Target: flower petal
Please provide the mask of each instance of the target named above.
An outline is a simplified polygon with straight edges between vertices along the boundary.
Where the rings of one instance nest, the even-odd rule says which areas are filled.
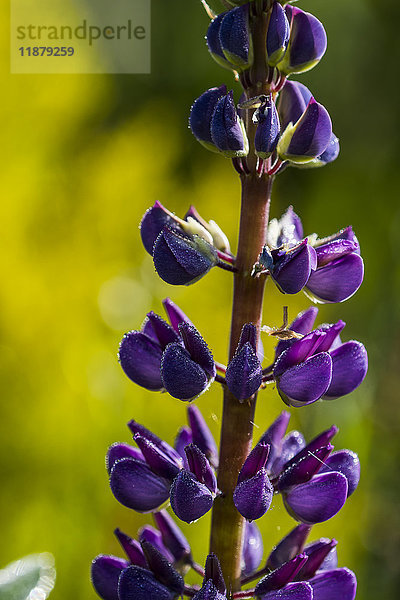
[[[91,567],[91,577],[92,583],[96,591],[103,600],[119,600],[118,591],[118,581],[122,571],[129,566],[129,561],[110,555],[98,555],[93,561]]]
[[[352,296],[359,288],[363,280],[364,272],[364,267],[362,258],[358,254],[352,253],[340,259],[338,259],[312,273],[309,279],[306,287],[306,291],[314,300],[327,303],[343,302]]]
[[[279,542],[270,555],[267,561],[268,568],[272,569],[276,569],[286,562],[292,560],[297,554],[301,553],[307,538],[313,526],[304,524],[300,524],[292,530]]]
[[[311,273],[316,267],[316,254],[314,248],[307,243],[307,238],[295,247],[287,251],[275,261],[274,253],[279,251],[272,251],[275,264],[272,270],[271,275],[274,281],[283,293],[294,294],[302,290],[307,283]]]
[[[291,368],[284,372],[277,381],[278,392],[286,403],[291,406],[298,407],[315,402],[323,396],[327,390],[330,384],[332,376],[332,359],[328,353],[319,353],[309,358],[304,362]]]
[[[206,374],[202,367],[192,360],[187,350],[178,344],[170,344],[165,350],[162,356],[161,367],[161,375],[164,387],[172,396],[181,400],[191,400],[207,389],[209,382]]]
[[[311,481],[295,487],[284,497],[286,507],[291,515],[298,520],[304,523],[309,524],[319,523],[327,520],[334,516],[341,509],[345,502],[347,497],[348,486],[346,477],[340,473],[336,472],[318,474],[314,476]]]
[[[354,492],[358,485],[360,478],[360,462],[357,454],[349,450],[345,449],[332,453],[324,462],[324,464],[320,471],[320,473],[324,472],[337,471],[343,474],[346,478],[348,482],[348,496]]]
[[[318,308],[313,306],[300,313],[299,313],[292,323],[289,325],[289,329],[299,334],[306,335],[312,331],[315,320],[318,313]],[[276,358],[285,350],[294,343],[295,339],[291,340],[280,340],[277,345],[275,350],[275,354]]]
[[[207,425],[205,420],[197,406],[190,404],[187,409],[187,413],[188,419],[192,433],[193,441],[207,457],[211,465],[215,467],[218,465],[218,450],[215,441],[211,432]]]
[[[166,225],[174,228],[178,228],[177,224],[169,213],[158,200],[154,205],[147,210],[140,224],[140,231],[143,244],[147,252],[151,255],[153,254],[153,246],[159,234]]]
[[[124,335],[120,344],[118,357],[122,368],[126,375],[135,383],[147,389],[154,391],[160,391],[163,387],[160,372],[162,351],[160,345],[144,333],[137,331],[132,331]]]
[[[346,568],[339,568],[317,574],[314,578],[312,578],[309,582],[313,590],[313,600],[336,600],[340,597],[340,600],[354,600],[356,593],[357,585],[357,581],[353,572]]]
[[[255,589],[255,595],[259,596],[271,591],[281,589],[294,579],[294,578],[301,568],[307,561],[307,555],[301,554],[283,564],[273,571],[264,576],[258,583]]]
[[[229,389],[232,393],[239,401],[243,401],[255,394],[261,385],[262,381],[262,368],[256,352],[251,345],[250,342],[246,342],[235,354],[227,366],[226,375],[226,382]]]
[[[247,519],[251,521],[259,518],[265,514],[271,505],[273,494],[273,488],[268,477],[266,470],[263,468],[258,471],[256,475],[242,482],[236,486],[233,496],[234,503],[239,513]]]
[[[280,590],[268,592],[268,593],[262,596],[262,600],[313,600],[313,591],[311,585],[307,582],[297,582],[293,583],[288,583],[285,587]]]
[[[134,566],[130,566],[122,572],[119,580],[118,589],[118,600],[171,600],[176,596],[175,592],[169,590],[159,582],[149,570]]]
[[[176,515],[185,522],[190,523],[198,519],[208,512],[211,508],[213,503],[213,496],[207,486],[197,481],[194,475],[188,471],[182,469],[175,479],[171,487],[170,496],[171,506]]]
[[[140,450],[137,448],[124,443],[117,442],[111,445],[108,450],[106,457],[106,467],[109,474],[112,468],[117,461],[123,458],[133,458],[140,461],[144,462],[144,458]]]
[[[357,388],[365,378],[368,368],[368,357],[366,349],[360,342],[354,341],[349,341],[330,352],[333,366],[331,383],[325,395],[327,399],[333,399],[348,394]]]
[[[116,463],[111,471],[110,478],[110,485],[112,492],[117,500],[123,505],[140,512],[150,512],[162,505],[169,498],[169,486],[167,481],[154,474],[146,464],[131,458],[124,458]]]
[[[242,575],[246,576],[255,571],[260,564],[263,556],[263,543],[261,534],[256,524],[252,522],[245,521],[244,530],[244,537],[242,553]]]

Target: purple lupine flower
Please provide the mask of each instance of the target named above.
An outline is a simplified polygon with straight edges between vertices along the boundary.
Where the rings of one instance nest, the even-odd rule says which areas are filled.
[[[147,561],[148,567],[152,572],[160,583],[164,585],[177,596],[181,596],[184,588],[184,581],[182,577],[165,556],[158,548],[151,543],[145,540],[141,540],[142,549]]]
[[[271,95],[262,97],[262,104],[255,112],[253,116],[253,122],[257,123],[257,127],[255,137],[255,149],[257,156],[263,159],[268,158],[274,151],[278,143],[280,132],[280,127],[279,118],[276,107]]]
[[[285,9],[288,20],[290,24],[290,37],[287,49],[282,59],[277,66],[281,73],[286,75],[308,71],[316,65],[325,53],[327,45],[326,33],[322,24],[316,17],[311,14],[293,6],[287,5]]]
[[[254,596],[257,598],[265,598],[268,593],[273,591],[282,589],[294,579],[301,568],[307,561],[309,559],[305,554],[300,554],[277,568],[263,577],[256,585]]]
[[[306,541],[312,527],[311,525],[301,524],[290,531],[274,548],[267,560],[267,567],[273,571],[285,563],[293,559],[297,555],[302,553]]]
[[[337,567],[337,554],[336,550],[337,542],[335,539],[321,538],[307,545],[302,552],[307,555],[308,559],[306,563],[300,569],[296,576],[296,580],[300,581],[310,579],[319,571],[330,570]]]
[[[227,92],[226,85],[218,87],[210,88],[195,100],[190,110],[189,125],[192,132],[196,139],[207,149],[215,152],[219,152],[212,139],[210,126],[212,117],[218,102],[222,97],[226,96]],[[215,29],[220,23],[223,17],[219,16],[215,20],[211,22],[209,30],[210,34],[209,47],[212,45],[213,50],[210,50],[215,59],[218,56],[220,60],[224,60],[222,50],[215,46],[213,42]]]
[[[237,113],[236,107],[233,98],[233,93],[231,90],[228,94],[219,99],[216,105],[210,124],[211,137],[214,144],[224,156],[230,158],[247,156],[249,150],[249,146],[247,136],[243,122]]]
[[[194,474],[187,470],[183,469],[173,481],[170,492],[170,498],[171,506],[175,514],[182,520],[189,523],[197,520],[209,511],[212,507],[214,496],[208,487],[203,483],[199,482]]]
[[[110,555],[99,555],[92,561],[91,570],[91,580],[94,588],[98,595],[105,600],[119,600],[118,591],[118,584],[119,578],[124,569],[126,569],[131,564],[126,560]]]
[[[275,282],[281,290],[287,293],[294,293],[303,289],[306,294],[316,302],[342,302],[352,296],[359,288],[363,279],[364,269],[358,241],[350,226],[329,237],[321,240],[314,234],[303,239],[303,230],[300,218],[294,212],[290,206],[279,219],[272,219],[268,226],[267,244],[264,248],[255,268],[270,273]]]
[[[277,106],[282,132],[291,123],[296,123],[301,117],[306,110],[308,104],[313,95],[306,86],[300,82],[287,80],[282,90],[280,91]],[[288,163],[293,166],[307,168],[322,166],[334,161],[338,156],[340,148],[338,139],[334,133],[332,133],[326,148],[321,154],[310,161],[305,163]]]
[[[141,546],[139,542],[120,530],[119,528],[114,529],[114,533],[131,564],[142,567],[146,567],[147,565],[146,559],[143,553]]]
[[[210,23],[207,31],[206,38],[208,49],[211,55],[214,59],[219,65],[229,69],[233,69],[233,66],[226,57],[224,53],[221,45],[220,34],[221,25],[223,20],[227,13],[225,12],[216,16]]]
[[[159,530],[149,525],[145,525],[139,529],[138,533],[138,537],[143,553],[143,543],[145,542],[150,544],[160,552],[167,561],[172,564],[174,562],[174,558],[164,544],[161,534]],[[146,557],[146,553],[142,554]],[[148,565],[146,563],[144,566]]]
[[[220,46],[224,55],[228,62],[232,64],[234,69],[245,69],[251,66],[253,58],[252,40],[249,28],[249,4],[244,5],[233,9],[227,12],[223,17],[220,24],[218,34]]]
[[[276,66],[283,56],[286,50],[290,32],[290,25],[285,11],[279,2],[274,2],[271,10],[267,33],[266,44],[268,63],[272,67]]]
[[[336,600],[338,597],[341,600],[354,600],[356,594],[357,582],[355,575],[352,571],[346,568],[339,568],[319,573],[308,582],[311,584],[313,591],[313,600]]]
[[[282,411],[282,412],[262,435],[257,444],[264,443],[269,445],[270,449],[266,464],[266,468],[271,472],[271,467],[281,454],[282,448],[282,443],[290,418],[290,413],[286,411]]]
[[[295,124],[289,123],[280,138],[277,148],[278,154],[281,160],[291,162],[297,164],[304,164],[313,160],[324,152],[330,142],[332,134],[332,123],[328,112],[324,106],[311,97],[304,112]]]
[[[159,316],[152,311],[148,313],[140,331],[139,330],[131,331],[124,335],[119,348],[119,362],[126,375],[135,383],[153,391],[159,391],[163,389],[163,384],[161,376],[161,361],[163,352],[169,343],[175,342],[182,343],[182,339],[180,335],[178,325],[184,322],[190,323],[189,319],[185,316],[183,312],[167,298],[163,302],[168,308],[169,314],[176,314],[170,325]]]
[[[194,597],[194,600],[226,600],[226,587],[219,561],[216,555],[211,552],[207,557],[205,567],[205,573],[202,587]]]
[[[364,275],[364,267],[363,260],[360,255],[360,247],[357,239],[351,227],[348,227],[323,240],[316,240],[314,245],[317,255],[317,269],[310,277],[305,290],[308,296],[318,302],[324,302],[328,303],[341,302],[350,298],[360,288]]]
[[[119,350],[119,361],[126,375],[133,381],[149,390],[158,391],[165,389],[174,397],[184,400],[192,399],[202,393],[209,387],[215,376],[215,367],[212,355],[200,334],[181,310],[167,298],[164,302],[172,324],[170,325],[154,312],[149,312],[141,330],[128,332],[122,339]]]
[[[173,600],[177,594],[158,581],[151,571],[137,566],[130,566],[121,573],[118,584],[118,600]]]
[[[238,512],[248,520],[251,521],[259,518],[265,514],[271,505],[273,494],[273,488],[267,474],[265,467],[267,461],[269,450],[269,445],[262,442],[257,444],[247,458],[243,465],[238,477],[238,482],[233,494],[233,500]]]
[[[242,575],[245,576],[251,574],[257,569],[261,562],[263,554],[263,543],[261,534],[257,526],[254,522],[245,521],[244,530],[244,534],[242,554]]]
[[[213,357],[205,341],[195,327],[186,323],[181,323],[178,327],[183,342],[171,342],[164,350],[161,360],[161,378],[165,389],[174,397],[183,400],[192,400],[206,391],[215,378],[216,370]]]
[[[262,367],[257,355],[257,331],[255,326],[250,323],[243,326],[239,342],[235,353],[228,365],[226,372],[226,382],[229,389],[236,398],[241,402],[255,394],[259,388],[262,382]]]
[[[341,342],[339,335],[346,323],[339,320],[336,324],[324,325],[303,336],[301,339],[289,340],[286,348],[276,358],[273,369],[273,375],[276,382],[278,391],[285,403],[297,407],[312,403],[321,398],[327,400],[336,398],[347,394],[355,390],[365,378],[368,367],[368,357],[365,347],[358,341]]]

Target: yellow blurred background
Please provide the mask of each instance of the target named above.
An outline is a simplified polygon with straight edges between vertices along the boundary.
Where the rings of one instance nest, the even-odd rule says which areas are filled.
[[[53,599],[95,599],[89,580],[90,561],[99,553],[121,554],[111,531],[118,526],[132,535],[151,519],[118,505],[109,490],[103,458],[111,442],[131,440],[125,423],[133,417],[170,442],[185,419],[185,405],[167,395],[144,391],[126,379],[115,358],[122,333],[140,326],[147,310],[161,311],[161,299],[168,295],[186,311],[208,342],[218,360],[225,362],[231,295],[231,275],[216,269],[194,286],[173,288],[160,281],[140,241],[138,225],[143,212],[157,199],[181,216],[192,202],[205,218],[217,220],[236,246],[239,186],[229,161],[202,150],[186,128],[190,103],[207,88],[224,82],[233,85],[229,72],[219,69],[207,54],[203,38],[208,20],[199,2],[152,0],[152,75],[9,75],[7,36],[2,35],[2,124],[0,293],[1,485],[0,505],[1,525],[0,566],[31,552],[53,552],[58,574]],[[336,164],[311,172],[288,170],[276,181],[271,214],[278,217],[289,203],[301,215],[306,232],[317,231],[322,237],[352,223],[359,238],[366,265],[366,280],[357,295],[343,305],[321,307],[319,323],[343,318],[348,324],[343,339],[358,338],[367,345],[371,371],[361,388],[348,397],[293,411],[292,427],[300,427],[309,438],[335,422],[340,428],[336,447],[350,447],[360,454],[363,475],[359,489],[336,518],[315,528],[314,534],[336,537],[340,562],[358,572],[360,598],[394,597],[399,581],[399,368],[399,279],[398,250],[400,222],[398,153],[398,86],[393,80],[400,56],[394,45],[400,14],[393,1],[304,0],[300,5],[323,20],[330,40],[327,55],[316,69],[300,78],[330,110],[342,150]],[[268,283],[263,323],[280,326],[283,303],[288,303],[290,319],[309,304],[305,296],[283,297]],[[267,550],[294,525],[277,500],[272,510],[259,522]],[[271,386],[259,396],[255,427],[260,434],[284,406]],[[217,438],[221,413],[221,392],[216,385],[197,402]],[[209,515],[191,527],[183,526],[199,563],[207,554]],[[1,6],[2,29],[8,29],[8,8]],[[273,345],[266,343],[266,360],[271,357]]]

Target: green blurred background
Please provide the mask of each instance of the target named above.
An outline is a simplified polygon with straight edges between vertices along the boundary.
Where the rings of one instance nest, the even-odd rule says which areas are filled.
[[[115,360],[118,343],[124,331],[139,327],[147,310],[161,311],[160,300],[168,294],[189,314],[221,361],[225,361],[232,285],[229,274],[216,269],[193,287],[173,289],[159,280],[139,240],[138,223],[143,213],[157,198],[181,216],[192,202],[206,218],[216,219],[236,245],[239,186],[229,161],[204,151],[187,129],[188,110],[193,99],[210,86],[233,81],[228,71],[221,70],[208,55],[203,38],[208,20],[198,0],[152,0],[152,74],[146,75],[8,75],[8,35],[2,35],[2,170],[0,323],[1,445],[1,566],[29,552],[50,551],[55,555],[58,577],[53,597],[62,600],[96,598],[89,581],[90,560],[98,553],[120,553],[111,531],[117,526],[132,534],[150,518],[135,514],[116,503],[108,487],[103,458],[109,443],[131,439],[125,423],[133,417],[171,442],[185,415],[185,405],[165,395],[146,392],[128,381]],[[289,203],[301,214],[306,232],[318,231],[323,237],[351,223],[359,238],[366,264],[365,282],[357,295],[343,305],[321,307],[320,321],[347,320],[345,339],[358,338],[368,346],[371,369],[362,387],[350,396],[294,411],[292,427],[300,427],[309,438],[335,422],[340,428],[336,446],[358,450],[362,463],[362,481],[356,494],[337,517],[313,533],[337,537],[340,564],[354,568],[359,578],[359,599],[395,598],[399,582],[399,341],[399,279],[398,254],[400,211],[398,204],[400,177],[397,160],[399,126],[398,87],[394,80],[398,66],[398,4],[389,0],[305,0],[300,5],[323,20],[329,39],[328,51],[319,67],[300,77],[330,111],[342,150],[335,164],[315,171],[286,170],[275,186],[271,215],[278,217]],[[280,325],[283,302],[289,302],[290,318],[309,304],[303,295],[284,299],[268,282],[263,322],[269,325]],[[260,522],[267,550],[294,525],[278,502]],[[283,407],[274,389],[261,393],[255,422],[260,433]],[[220,392],[217,385],[197,402],[214,433],[218,432],[221,410]],[[199,563],[207,552],[209,515],[184,531],[189,535]],[[3,30],[8,28],[8,8],[2,3]],[[267,360],[273,348],[266,343]]]

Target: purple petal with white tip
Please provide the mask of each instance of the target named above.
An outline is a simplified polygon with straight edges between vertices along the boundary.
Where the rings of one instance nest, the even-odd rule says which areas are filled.
[[[311,98],[304,113],[296,124],[286,148],[283,146],[282,151],[279,151],[283,160],[287,160],[295,162],[306,162],[305,159],[317,157],[324,152],[330,140],[332,132],[332,123],[328,112],[325,107]]]
[[[304,554],[300,554],[277,568],[277,569],[266,575],[259,581],[255,589],[255,596],[264,596],[265,593],[275,590],[281,589],[294,579],[298,572],[307,561],[308,557]]]
[[[171,507],[177,516],[182,520],[188,523],[192,522],[198,519],[208,512],[211,508],[213,503],[213,496],[207,486],[197,481],[196,477],[191,473],[182,469],[175,479],[171,487],[170,494]]]
[[[354,600],[356,593],[357,585],[357,581],[353,572],[346,568],[339,568],[317,574],[314,578],[312,578],[309,582],[313,590],[313,600],[336,600],[340,597],[340,600]]]
[[[193,438],[193,441],[207,457],[211,465],[215,467],[218,465],[218,450],[214,439],[210,430],[207,425],[205,420],[197,406],[193,404],[187,407],[187,415]]]
[[[196,362],[191,359],[188,351],[177,344],[170,344],[163,353],[161,365],[161,375],[164,387],[170,395],[181,400],[191,400],[207,389],[209,381],[205,372]]]
[[[103,600],[119,600],[118,591],[118,581],[122,571],[129,566],[129,562],[123,559],[109,555],[99,555],[92,561],[91,570],[91,578],[94,589]]]
[[[324,473],[315,475],[309,482],[294,487],[284,498],[286,507],[291,515],[298,520],[307,524],[319,523],[327,520],[334,516],[341,509],[345,502],[347,497],[348,486],[346,477],[340,473],[336,472]]]
[[[348,394],[357,388],[365,378],[368,368],[368,357],[366,349],[360,342],[354,341],[350,341],[343,344],[330,352],[333,364],[332,379],[331,383],[325,395],[325,399],[333,399]]]
[[[147,252],[151,255],[153,254],[153,249],[154,243],[162,229],[167,225],[171,227],[178,227],[177,224],[160,202],[156,201],[154,205],[147,210],[140,224],[140,231],[143,244]]]
[[[359,288],[363,280],[364,272],[364,267],[362,258],[355,252],[334,261],[312,273],[306,287],[306,291],[310,293],[312,297],[321,302],[330,303],[343,302],[352,296]]]
[[[305,111],[308,104],[312,96],[310,90],[300,82],[287,80],[279,95],[278,103],[277,104],[282,130],[284,130],[290,122],[295,123],[297,122]]]
[[[297,555],[302,552],[304,545],[311,530],[311,525],[301,524],[292,530],[284,537],[274,549],[267,560],[267,566],[271,569],[276,569],[284,563],[293,559]]]
[[[246,576],[254,572],[260,564],[263,554],[263,543],[261,534],[256,524],[252,522],[245,521],[244,530],[244,538],[242,552],[242,575]]]
[[[282,57],[286,49],[287,43],[289,39],[290,27],[285,11],[279,2],[274,2],[272,8],[268,25],[266,45],[269,66],[275,66]]]
[[[360,478],[360,462],[357,454],[352,451],[344,449],[333,453],[325,460],[320,472],[324,472],[337,471],[343,474],[346,478],[348,482],[348,497],[354,492],[358,485]]]
[[[121,573],[118,585],[118,600],[171,600],[177,595],[171,591],[159,582],[149,570],[134,566],[130,566]]]
[[[257,519],[264,515],[271,505],[273,494],[273,488],[268,477],[266,470],[263,468],[258,471],[256,475],[238,484],[234,490],[233,499],[235,505],[239,513],[244,517],[250,521]]]
[[[167,481],[155,475],[146,464],[131,458],[126,458],[115,463],[110,475],[110,485],[112,492],[117,500],[123,505],[140,512],[150,512],[163,504],[168,499],[169,493],[169,486]]]
[[[262,596],[262,600],[313,600],[313,591],[311,585],[307,582],[288,583],[283,589],[276,591],[269,592]]]
[[[219,30],[219,38],[222,49],[226,59],[238,68],[242,68],[248,66],[251,61],[251,41],[249,29],[249,7],[247,3],[245,5],[229,10],[223,17]]]
[[[162,351],[158,343],[143,333],[138,331],[132,331],[124,335],[119,347],[119,361],[124,372],[133,382],[143,387],[152,391],[160,391],[163,387],[160,374],[161,359]]]
[[[305,362],[290,368],[281,375],[277,381],[278,391],[284,401],[291,406],[298,407],[315,402],[323,396],[329,387],[332,377],[332,359],[328,353],[323,352],[308,358]]]

